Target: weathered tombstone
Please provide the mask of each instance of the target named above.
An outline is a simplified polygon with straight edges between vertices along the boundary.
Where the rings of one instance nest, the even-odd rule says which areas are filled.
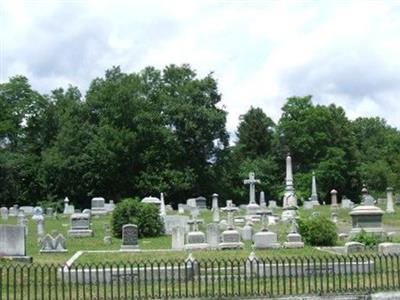
[[[66,198],[65,196],[64,203],[64,209],[63,214],[71,215],[75,213],[75,210],[74,205],[69,205],[70,201],[67,196]]]
[[[254,243],[254,248],[257,249],[273,249],[280,248],[280,244],[278,242],[276,233],[268,231],[268,216],[266,211],[265,210],[261,216],[262,226],[262,227],[261,231],[257,232],[253,237]]]
[[[40,207],[35,207],[33,213],[32,220],[37,221],[39,220],[43,220],[44,218],[43,213],[43,209]]]
[[[386,255],[400,255],[400,243],[380,243],[378,247],[379,254]]]
[[[108,212],[105,208],[105,199],[101,197],[95,197],[91,199],[91,211],[92,215],[104,215],[108,213]]]
[[[389,213],[395,213],[393,198],[393,188],[389,187],[387,189],[387,205],[386,212]]]
[[[184,228],[185,232],[187,232],[190,230],[188,225],[187,224],[189,220],[189,217],[187,216],[173,215],[166,215],[163,219],[164,223],[164,227],[166,235],[167,234],[172,234],[172,230],[173,228],[178,226]]]
[[[3,257],[9,257],[15,259],[20,259],[26,261],[31,261],[31,257],[26,257],[26,238],[25,229],[23,226],[17,225],[0,224],[0,252]]]
[[[8,220],[9,212],[7,207],[1,207],[0,210],[2,220]]]
[[[109,203],[105,203],[105,210],[108,212],[113,212],[115,208],[115,205],[113,200],[109,200]]]
[[[44,225],[44,217],[43,219],[39,219],[35,222],[37,222],[37,234],[39,238],[44,236],[45,232]]]
[[[194,208],[198,207],[196,205],[196,200],[195,198],[191,198],[186,200],[186,204],[190,210],[190,208]]]
[[[218,194],[213,194],[212,197],[212,218],[214,223],[218,223],[220,220],[220,215],[218,203]]]
[[[25,215],[32,215],[34,212],[34,207],[32,206],[22,206],[18,209],[23,211]]]
[[[124,224],[122,228],[122,242],[121,249],[119,249],[123,251],[130,250],[137,250],[139,249],[138,242],[138,230],[137,225],[133,224]]]
[[[9,212],[9,217],[16,217],[18,213],[19,209],[18,211],[18,205],[14,205],[13,207],[10,207]]]
[[[284,247],[287,248],[304,248],[304,243],[301,236],[298,232],[298,227],[296,219],[292,219],[291,224],[291,229],[288,235],[287,236],[287,240],[288,241],[284,242]]]
[[[175,250],[182,250],[184,249],[185,241],[185,228],[183,227],[177,226],[172,228],[172,249]]]
[[[103,240],[104,244],[112,244],[112,240],[110,226],[108,224],[104,224],[103,226],[104,230],[104,236]]]
[[[337,208],[338,205],[337,200],[337,196],[338,192],[334,189],[332,189],[330,193],[331,195],[331,208]]]
[[[354,207],[354,203],[349,199],[345,196],[343,196],[342,199],[341,203],[341,207],[347,209],[353,209]]]
[[[85,209],[81,212],[84,214],[87,214],[90,218],[92,215],[92,211],[89,209]]]
[[[197,208],[192,210],[192,219],[187,223],[192,225],[192,231],[187,234],[187,242],[185,245],[185,249],[188,250],[197,250],[206,249],[208,248],[208,244],[206,242],[206,238],[204,233],[198,230],[198,224],[200,223],[197,219],[197,217],[199,213]]]
[[[70,229],[68,232],[68,236],[75,237],[89,237],[93,236],[93,232],[90,228],[90,217],[88,214],[80,213],[75,213],[71,215],[70,220]]]
[[[345,254],[351,254],[355,253],[364,252],[365,250],[365,245],[361,243],[357,242],[347,242],[346,244],[345,242],[344,250]]]
[[[219,230],[219,225],[215,223],[211,223],[207,225],[207,242],[209,245],[210,249],[218,249],[220,241]]]
[[[259,205],[256,202],[255,190],[256,184],[260,183],[260,180],[256,179],[255,180],[255,175],[254,171],[249,173],[249,178],[245,180],[244,179],[244,184],[249,186],[249,203],[246,208],[247,212],[247,215],[255,215],[259,209]]]
[[[260,201],[259,199],[260,203],[260,208],[262,209],[266,209],[267,207],[266,201],[265,199],[265,195],[264,191],[261,191],[260,194],[260,199],[259,197]]]
[[[220,221],[218,227],[219,225],[219,229],[222,231],[223,231],[227,230],[228,226],[227,221],[224,219]]]

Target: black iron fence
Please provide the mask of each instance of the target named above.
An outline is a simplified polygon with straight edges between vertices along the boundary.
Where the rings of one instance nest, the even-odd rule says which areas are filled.
[[[130,263],[62,266],[58,265],[16,264],[4,264],[0,266],[0,291],[1,299],[107,299],[154,299],[177,298],[228,298],[244,296],[251,297],[265,297],[295,295],[312,295],[356,293],[367,293],[386,290],[395,290],[400,288],[400,255],[371,255],[333,256],[322,257],[261,258],[251,257],[246,259],[198,260],[138,261]]]

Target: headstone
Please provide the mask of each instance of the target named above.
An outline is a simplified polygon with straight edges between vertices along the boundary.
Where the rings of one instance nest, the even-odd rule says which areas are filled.
[[[48,208],[46,208],[46,215],[49,217],[53,217],[54,215],[54,209],[50,207]]]
[[[268,204],[268,208],[270,209],[277,208],[277,204],[276,200],[269,200]]]
[[[43,220],[44,218],[43,213],[43,209],[40,207],[35,207],[34,210],[32,218],[32,220],[36,221],[40,220]]]
[[[18,213],[19,209],[18,210],[18,205],[14,205],[13,207],[10,207],[9,212],[9,217],[16,217]]]
[[[227,230],[228,226],[227,221],[224,219],[220,221],[218,226],[219,226],[220,231],[224,231]]]
[[[255,174],[254,172],[250,172],[249,174],[249,178],[245,180],[244,179],[244,184],[247,185],[249,185],[249,203],[246,208],[247,210],[247,214],[250,215],[255,215],[259,209],[259,205],[256,203],[255,188],[256,184],[261,182],[259,181],[261,180],[255,179]]]
[[[311,202],[314,207],[314,205],[316,206],[320,205],[318,199],[317,189],[315,173],[313,170],[312,175],[312,187],[311,198]]]
[[[127,250],[137,250],[139,249],[138,242],[138,230],[137,225],[133,224],[124,224],[122,228],[122,244],[120,250],[126,251]]]
[[[183,227],[177,226],[172,228],[172,249],[175,250],[182,250],[184,249],[185,239],[185,228]]]
[[[196,203],[196,199],[194,198],[189,198],[191,199],[187,199],[186,204],[190,210],[190,208],[195,208],[197,207]]]
[[[108,212],[105,208],[105,199],[101,197],[95,197],[91,199],[91,211],[92,215],[104,215],[108,213]]]
[[[180,214],[184,214],[184,208],[183,204],[178,204],[178,213]]]
[[[219,225],[214,223],[212,223],[207,225],[207,242],[209,245],[210,249],[218,249],[219,247],[220,240],[219,231]]]
[[[166,211],[164,198],[164,194],[162,192],[160,195],[160,216],[162,216],[162,217],[166,215]]]
[[[104,227],[104,236],[103,240],[104,244],[108,244],[108,245],[112,244],[112,239],[111,232],[109,224],[105,224],[103,225]]]
[[[44,219],[38,219],[37,222],[37,234],[39,238],[43,237],[45,233],[44,224]]]
[[[17,225],[21,225],[24,226],[24,224],[25,214],[23,210],[19,210],[17,216]]]
[[[245,218],[241,217],[235,217],[234,220],[234,224],[239,224],[237,225],[244,224],[245,224],[246,220]]]
[[[380,243],[378,247],[379,254],[386,255],[400,255],[400,243]]]
[[[241,236],[243,241],[251,241],[253,236],[253,228],[250,224],[250,222],[247,222],[245,226],[242,228],[241,232]]]
[[[172,205],[168,204],[169,205],[165,205],[166,212],[172,212],[173,210],[173,209]]]
[[[200,231],[192,231],[187,234],[187,242],[184,247],[185,247],[186,250],[199,250],[206,249],[210,246],[206,243],[206,238],[204,233]]]
[[[389,187],[387,189],[387,205],[386,212],[389,213],[395,213],[393,198],[393,188]]]
[[[66,247],[66,241],[63,235],[59,234],[58,233],[55,237],[49,234],[48,234],[42,238],[40,243],[41,245],[40,253],[57,253],[66,252],[68,251]]]
[[[310,199],[310,201],[305,201],[303,205],[304,209],[308,210],[313,209],[313,203]]]
[[[9,212],[7,207],[1,207],[0,210],[2,220],[8,220]]]
[[[16,225],[0,224],[0,252],[2,256],[16,258],[20,257],[21,258],[26,258],[26,239],[25,228],[22,226]]]
[[[304,242],[302,242],[302,238],[300,234],[298,232],[298,227],[296,219],[292,219],[291,228],[290,232],[287,236],[287,240],[284,244],[284,247],[287,248],[304,248]]]
[[[75,237],[89,237],[93,236],[93,232],[90,228],[90,217],[88,214],[80,213],[75,213],[71,215],[70,220],[70,229],[68,232],[68,236]]]
[[[385,230],[384,232],[382,221],[382,217],[384,213],[381,209],[370,203],[374,203],[374,200],[372,196],[368,195],[368,190],[364,186],[363,191],[363,200],[361,205],[357,206],[349,213],[352,219],[352,228],[350,232],[350,236],[355,236],[363,230],[368,233],[384,236]]]
[[[345,254],[352,254],[362,252],[366,251],[365,250],[365,245],[361,243],[357,242],[347,242],[346,244],[345,242],[344,250]]]
[[[341,203],[341,207],[347,209],[353,209],[354,207],[354,203],[349,199],[345,196],[343,196]]]
[[[190,229],[188,225],[189,218],[188,216],[172,215],[166,215],[163,219],[164,223],[164,227],[166,235],[167,234],[172,234],[172,228],[179,226],[180,227],[184,228],[185,232],[188,232]]]
[[[207,209],[207,201],[205,197],[201,196],[200,196],[196,198],[196,207],[199,209]]]
[[[23,211],[25,215],[33,215],[34,213],[34,207],[32,206],[22,206],[18,209]]]
[[[280,248],[280,244],[278,243],[277,234],[273,232],[268,231],[268,216],[266,211],[261,215],[262,225],[261,231],[257,232],[253,237],[254,243],[254,248],[257,249],[273,249]]]
[[[87,214],[90,218],[92,216],[92,212],[91,209],[85,209],[81,212],[84,214]]]
[[[349,235],[346,233],[340,233],[338,234],[339,240],[344,241],[346,241],[348,239]]]
[[[265,195],[264,191],[261,191],[260,194],[260,207],[261,209],[265,209],[267,207],[265,199]]]
[[[227,201],[227,207],[223,208],[223,210],[227,211],[228,215],[227,230],[223,231],[221,239],[222,240],[219,246],[222,249],[235,249],[239,248],[239,249],[243,248],[244,244],[240,241],[240,235],[238,231],[234,229],[233,214],[237,209],[237,208],[233,206],[233,202],[230,200],[231,201]]]
[[[66,198],[65,196],[64,203],[64,209],[63,214],[71,215],[75,213],[75,210],[74,205],[69,205],[70,201],[67,196]]]
[[[330,193],[331,195],[331,208],[336,208],[338,205],[337,200],[337,196],[338,192],[334,189],[332,189]]]
[[[111,213],[112,212],[114,211],[115,207],[114,201],[113,200],[109,200],[109,203],[105,203],[105,209],[106,211]]]
[[[292,207],[297,207],[297,198],[295,192],[293,181],[292,162],[290,154],[288,154],[286,158],[286,183],[284,195],[283,200],[283,208]]]

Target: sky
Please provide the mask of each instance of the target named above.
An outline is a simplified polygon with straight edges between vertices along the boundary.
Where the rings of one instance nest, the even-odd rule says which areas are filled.
[[[312,95],[314,103],[325,104],[334,103],[343,107],[351,120],[361,116],[378,116],[386,119],[390,125],[400,127],[400,2],[388,1],[216,1],[153,1],[89,1],[67,0],[38,1],[0,0],[0,82],[5,82],[12,76],[19,74],[27,76],[33,88],[47,94],[55,88],[76,84],[84,93],[92,79],[104,75],[105,70],[118,64],[124,72],[137,72],[150,65],[161,68],[169,64],[190,64],[201,78],[213,71],[222,95],[221,105],[228,111],[227,128],[232,134],[236,129],[240,115],[245,113],[251,106],[261,108],[276,122],[281,115],[281,108],[288,97]]]

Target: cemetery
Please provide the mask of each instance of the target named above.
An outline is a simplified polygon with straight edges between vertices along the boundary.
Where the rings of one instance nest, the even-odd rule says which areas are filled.
[[[61,212],[47,207],[2,207],[0,230],[1,276],[2,292],[7,298],[11,293],[36,297],[37,293],[50,300],[52,293],[67,295],[72,299],[95,296],[114,297],[115,290],[136,297],[160,298],[165,297],[218,297],[234,295],[276,295],[326,293],[333,290],[337,293],[350,292],[356,285],[357,290],[390,289],[400,283],[400,210],[393,202],[393,188],[387,188],[387,198],[379,203],[370,195],[366,186],[361,189],[361,204],[355,204],[345,197],[338,202],[336,189],[330,191],[331,205],[320,203],[318,199],[316,177],[313,172],[310,192],[311,197],[300,206],[296,195],[291,156],[287,154],[285,189],[280,207],[275,201],[266,201],[264,191],[256,192],[259,181],[253,171],[243,181],[244,187],[249,189],[248,205],[236,205],[233,200],[225,200],[225,206],[220,207],[219,195],[215,193],[210,196],[210,202],[203,196],[188,199],[174,211],[161,192],[160,198],[149,196],[140,200],[126,199],[121,204],[107,203],[103,197],[93,197],[90,208],[75,209],[68,197],[59,201],[65,206]],[[148,214],[144,220],[154,219],[162,228],[158,236],[138,237],[152,228],[142,227],[141,214]],[[117,219],[122,212],[124,216],[131,206],[138,211],[138,225]],[[34,269],[41,265],[48,266],[48,273],[30,278],[30,265]],[[11,278],[25,278],[26,282],[17,287]],[[322,242],[330,235],[334,236],[331,242]]]

